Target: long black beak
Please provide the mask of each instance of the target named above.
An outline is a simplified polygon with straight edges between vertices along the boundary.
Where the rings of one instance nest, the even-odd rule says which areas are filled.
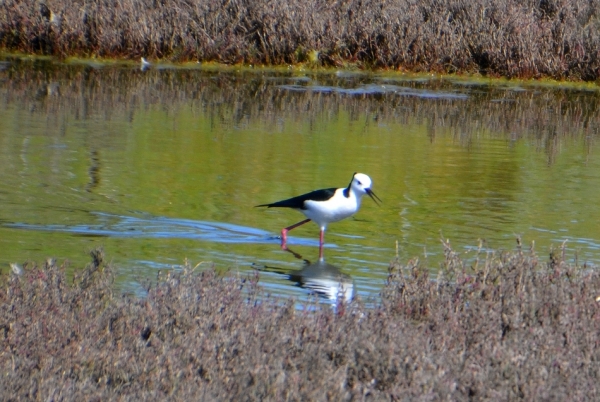
[[[375,203],[379,206],[382,201],[381,200],[373,191],[369,189],[365,189],[366,192]]]

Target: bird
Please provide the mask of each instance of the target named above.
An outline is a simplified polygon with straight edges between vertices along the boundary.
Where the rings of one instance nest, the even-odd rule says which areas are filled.
[[[16,263],[11,263],[9,264],[12,271],[15,275],[19,276],[23,275],[24,272],[22,268]]]
[[[149,61],[148,61],[143,57],[141,57],[141,70],[144,71],[149,68],[150,68],[151,64]]]
[[[293,229],[311,221],[315,222],[320,228],[319,251],[319,258],[323,259],[324,233],[329,223],[336,222],[351,216],[359,210],[363,196],[368,195],[378,205],[383,201],[371,190],[372,180],[364,173],[354,173],[348,186],[343,188],[329,188],[317,190],[291,198],[276,202],[255,206],[271,208],[280,207],[294,209],[304,214],[307,219],[282,229],[281,234],[281,249],[287,249],[287,233]]]

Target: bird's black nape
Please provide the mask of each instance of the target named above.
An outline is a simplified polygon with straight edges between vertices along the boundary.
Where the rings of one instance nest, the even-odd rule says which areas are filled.
[[[343,193],[344,197],[349,198],[350,192],[351,187],[355,176],[358,172],[354,172],[351,180],[349,184],[343,191]]]

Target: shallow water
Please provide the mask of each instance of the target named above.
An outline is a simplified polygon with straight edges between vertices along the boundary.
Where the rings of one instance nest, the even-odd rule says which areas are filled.
[[[355,170],[369,174],[383,203],[380,208],[367,197],[356,217],[331,225],[326,233],[325,272],[337,272],[345,286],[363,297],[375,296],[387,277],[387,266],[398,250],[401,260],[419,257],[435,270],[444,254],[439,240],[448,239],[467,259],[474,258],[480,242],[485,249],[515,249],[517,236],[545,258],[551,249],[565,242],[570,258],[596,266],[600,260],[598,123],[598,88],[434,77],[351,73],[319,73],[152,68],[142,71],[136,66],[67,65],[9,59],[1,65],[0,82],[0,265],[52,257],[78,267],[88,262],[87,251],[102,245],[108,257],[118,268],[120,287],[136,291],[142,279],[154,277],[157,270],[180,267],[185,258],[199,269],[212,264],[245,272],[260,269],[262,283],[275,294],[306,296],[319,275],[301,260],[318,261],[318,227],[310,223],[291,232],[290,248],[302,257],[280,250],[277,237],[281,228],[304,219],[299,212],[252,207],[321,188],[346,186]]]

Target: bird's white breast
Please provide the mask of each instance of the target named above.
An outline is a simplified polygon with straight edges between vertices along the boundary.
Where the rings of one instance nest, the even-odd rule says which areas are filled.
[[[357,212],[360,206],[360,198],[356,197],[354,193],[350,192],[349,197],[345,197],[343,193],[343,189],[338,189],[332,198],[326,201],[305,201],[305,205],[306,209],[302,211],[306,217],[314,221],[320,226],[325,226],[330,222],[335,222],[351,216]]]

